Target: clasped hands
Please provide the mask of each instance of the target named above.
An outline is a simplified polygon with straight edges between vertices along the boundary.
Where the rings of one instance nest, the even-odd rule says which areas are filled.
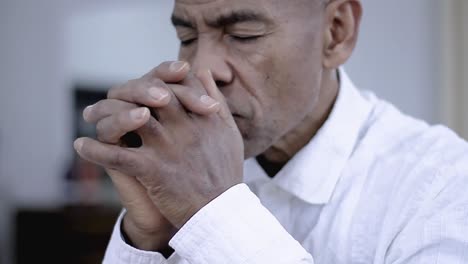
[[[74,146],[78,154],[84,159],[104,167],[110,176],[119,195],[122,204],[127,210],[123,223],[123,230],[135,246],[143,250],[161,250],[165,248],[172,237],[192,216],[211,201],[233,186],[242,182],[244,152],[242,138],[224,98],[217,86],[210,71],[199,71],[193,74],[188,63],[182,62],[165,62],[142,77],[111,89],[108,93],[108,98],[86,108],[83,114],[85,120],[96,125],[97,139],[81,138],[75,141]],[[142,144],[139,148],[129,148],[122,143],[122,136],[132,131],[141,138]]]

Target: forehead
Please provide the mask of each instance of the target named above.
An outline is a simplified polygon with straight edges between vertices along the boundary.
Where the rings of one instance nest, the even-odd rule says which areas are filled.
[[[221,15],[238,10],[249,10],[267,17],[273,18],[279,15],[279,10],[284,9],[284,6],[288,6],[287,2],[295,2],[295,0],[218,0],[175,0],[174,14],[180,17],[194,19],[197,17],[202,17],[208,20],[215,19]]]
[[[176,7],[177,5],[193,7],[201,6],[216,5],[222,6],[231,5],[243,5],[247,4],[255,6],[259,6],[267,4],[272,4],[276,2],[278,2],[278,0],[175,0]]]

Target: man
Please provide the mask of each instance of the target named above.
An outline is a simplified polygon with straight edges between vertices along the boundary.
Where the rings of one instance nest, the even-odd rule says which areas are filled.
[[[84,120],[96,124],[98,140],[86,138],[75,140],[75,148],[82,157],[106,168],[114,183],[125,209],[115,227],[104,261],[108,263],[392,263],[468,263],[468,145],[445,127],[433,127],[402,114],[389,104],[368,93],[358,92],[341,67],[352,53],[356,43],[362,10],[360,0],[236,0],[176,0],[172,20],[181,41],[179,62],[166,62],[141,78],[111,89],[106,99],[84,110]],[[130,131],[140,137],[142,145],[134,145],[127,140]]]

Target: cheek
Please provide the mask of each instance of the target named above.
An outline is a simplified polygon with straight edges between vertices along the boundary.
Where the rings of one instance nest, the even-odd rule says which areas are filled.
[[[320,89],[322,68],[319,60],[305,60],[303,54],[287,52],[289,49],[283,50],[275,50],[275,54],[284,54],[284,56],[279,56],[273,55],[269,57],[257,66],[257,69],[262,69],[264,78],[257,92],[261,107],[261,114],[255,125],[259,137],[263,138],[271,144],[296,126],[313,110],[317,103]]]
[[[187,48],[181,47],[180,46],[178,56],[178,60],[190,62],[188,63],[192,64],[193,62],[193,51],[192,53],[191,48]]]
[[[321,81],[321,74],[322,70],[319,62],[312,60],[306,61],[303,56],[296,56],[299,54],[293,54],[282,52],[289,55],[281,58],[273,58],[265,64],[266,73],[264,95],[268,101],[268,112],[273,113],[279,112],[278,117],[282,119],[293,119],[297,116],[301,118],[312,109],[317,99]]]
[[[275,93],[276,89],[272,89],[272,81],[275,67],[271,65],[273,58],[270,56],[268,48],[259,44],[255,50],[251,45],[238,48],[231,48],[229,54],[228,58],[229,63],[232,67],[235,78],[235,83],[231,89],[227,88],[224,92],[228,93],[232,92],[232,99],[235,99],[235,102],[244,106],[250,108],[251,115],[263,115],[264,110],[269,104],[268,102],[272,92]]]
[[[312,43],[310,37],[294,38],[287,36],[279,36],[257,44],[237,47],[230,47],[227,60],[232,67],[236,80],[235,87],[224,89],[228,98],[235,106],[247,108],[252,115],[252,134],[268,134],[275,137],[299,122],[313,107],[316,101],[321,79],[321,55],[319,41]]]
[[[274,54],[281,54],[273,57],[269,64],[271,68],[270,70],[273,74],[271,77],[271,86],[278,91],[273,95],[278,99],[286,112],[290,109],[294,109],[299,117],[302,117],[306,112],[310,112],[317,99],[321,84],[322,68],[322,54],[320,46],[320,40],[311,38],[290,38],[290,41],[283,41],[281,46],[278,46]]]

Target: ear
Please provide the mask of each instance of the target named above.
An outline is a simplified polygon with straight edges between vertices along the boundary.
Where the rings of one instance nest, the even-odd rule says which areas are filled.
[[[360,0],[331,0],[327,5],[325,9],[325,19],[324,54],[323,67],[329,69],[336,69],[347,61],[351,55],[356,45],[362,13],[362,6]]]

